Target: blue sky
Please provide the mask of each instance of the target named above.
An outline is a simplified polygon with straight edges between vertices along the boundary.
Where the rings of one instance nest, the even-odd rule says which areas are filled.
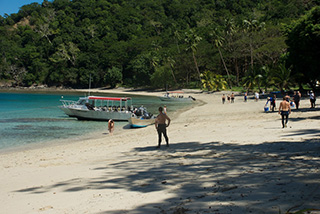
[[[17,13],[22,6],[25,5],[30,4],[34,2],[36,2],[40,4],[44,1],[42,0],[0,0],[0,15],[3,16],[4,16],[5,13],[9,14],[9,15],[13,13]]]

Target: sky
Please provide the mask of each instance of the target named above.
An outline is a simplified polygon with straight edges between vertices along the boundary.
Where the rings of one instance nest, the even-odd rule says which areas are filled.
[[[30,4],[36,2],[40,4],[44,1],[42,0],[0,0],[0,15],[3,16],[4,16],[5,13],[9,14],[9,15],[13,13],[18,13],[19,9],[24,5]]]

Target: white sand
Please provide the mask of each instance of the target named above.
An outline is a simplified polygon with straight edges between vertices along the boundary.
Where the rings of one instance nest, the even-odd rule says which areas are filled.
[[[173,117],[172,123],[168,129],[168,135],[171,143],[169,149],[164,146],[157,150],[157,136],[154,126],[141,129],[116,129],[113,136],[101,133],[85,138],[74,139],[73,142],[59,143],[50,146],[0,154],[0,213],[99,213],[103,214],[120,213],[234,213],[285,213],[288,209],[299,210],[307,208],[320,209],[320,131],[319,108],[309,110],[309,99],[302,100],[301,105],[302,111],[295,111],[289,116],[289,128],[281,129],[280,116],[276,113],[263,113],[265,100],[256,102],[251,99],[245,104],[241,96],[237,96],[234,104],[221,104],[221,92],[213,94],[199,93],[192,91],[192,95],[202,104]],[[111,91],[115,93],[129,93],[123,89]],[[156,95],[160,93],[136,92],[145,95]],[[170,116],[170,104],[168,107]]]

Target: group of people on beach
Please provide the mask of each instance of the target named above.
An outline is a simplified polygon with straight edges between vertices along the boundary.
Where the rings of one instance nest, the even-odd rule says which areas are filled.
[[[222,103],[224,104],[226,101],[226,97],[227,99],[227,100],[229,103],[234,103],[235,98],[235,94],[233,93],[230,94],[232,95],[228,95],[226,96],[224,93],[222,96]]]
[[[291,108],[295,108],[294,107],[298,110],[300,106],[301,95],[300,91],[294,91],[293,94],[292,99],[288,94],[287,92],[285,96],[283,96],[283,101],[280,103],[278,111],[281,116],[281,120],[282,126],[283,128],[287,127],[288,119],[289,115],[291,112]],[[273,113],[276,109],[276,101],[277,97],[274,93],[273,96],[267,98],[267,100],[266,107],[269,102],[270,102],[270,109],[271,109]],[[227,97],[224,93],[222,96],[222,104],[225,104],[226,100],[226,98],[229,103],[234,103],[235,97],[234,93],[230,94],[232,95],[227,95]],[[315,108],[316,97],[313,91],[308,92],[308,93],[310,100],[311,108]],[[254,98],[256,102],[260,100],[260,94],[257,92],[254,93]],[[248,93],[246,91],[244,94],[244,102],[247,102],[248,97]]]
[[[282,128],[287,127],[288,119],[291,112],[291,108],[295,106],[296,109],[299,109],[301,97],[300,91],[294,91],[292,99],[287,93],[283,98],[279,105],[278,112],[281,116],[281,120]],[[167,128],[170,124],[171,120],[169,117],[168,118],[166,105],[158,108],[159,113],[155,120],[155,127],[157,131],[158,135],[158,144],[157,148],[160,148],[162,140],[162,134],[166,142],[166,146],[169,147],[169,139],[167,135]],[[272,97],[267,97],[267,103],[270,102],[270,109],[274,112],[276,109],[276,100],[277,98],[275,93]],[[224,93],[222,96],[222,103],[224,104],[226,102],[226,98],[229,103],[234,103],[235,98],[235,94],[231,92],[231,94],[226,96]],[[311,91],[308,93],[310,100],[311,108],[315,108],[316,97],[313,91]],[[108,129],[111,136],[114,130],[114,122],[111,118],[108,122]],[[255,91],[254,97],[255,101],[259,101],[259,93]],[[244,102],[247,102],[248,96],[247,91],[244,94]]]

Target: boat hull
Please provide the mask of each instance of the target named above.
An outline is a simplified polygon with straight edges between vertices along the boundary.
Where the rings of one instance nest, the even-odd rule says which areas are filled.
[[[158,98],[162,101],[177,102],[191,102],[194,100],[191,98],[180,98],[168,97],[162,96]]]
[[[146,119],[134,117],[130,117],[128,120],[131,127],[135,128],[139,128],[146,127],[149,125],[151,125],[155,123],[155,118]]]
[[[63,106],[59,106],[59,107],[64,113],[70,117],[75,117],[69,108]]]
[[[128,121],[128,120],[131,116],[131,112],[127,111],[122,111],[118,112],[114,111],[99,111],[84,109],[75,109],[69,108],[73,116],[80,120],[92,120],[103,121],[107,121],[110,119],[112,119],[116,121]]]

